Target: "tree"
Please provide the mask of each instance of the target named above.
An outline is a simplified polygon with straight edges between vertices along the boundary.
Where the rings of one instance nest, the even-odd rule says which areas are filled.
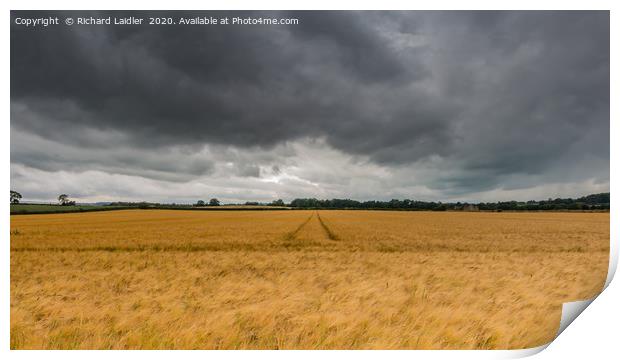
[[[10,202],[14,204],[18,204],[20,199],[22,198],[22,195],[16,191],[10,190]]]
[[[220,205],[220,201],[218,199],[214,198],[211,198],[209,202],[209,206],[218,206]]]
[[[62,194],[58,196],[58,200],[60,205],[65,205],[69,202],[69,198],[67,194]]]
[[[200,207],[205,206],[205,201],[201,200],[198,200],[195,206],[196,206]]]
[[[275,200],[270,204],[273,206],[285,206],[285,204],[283,200],[281,199],[277,199],[279,200]]]

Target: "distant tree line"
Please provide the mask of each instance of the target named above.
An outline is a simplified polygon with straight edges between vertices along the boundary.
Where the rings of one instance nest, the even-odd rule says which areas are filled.
[[[610,210],[610,193],[600,193],[586,196],[575,199],[569,198],[560,198],[537,201],[518,202],[514,201],[487,203],[482,203],[478,204],[480,210],[527,210],[531,211],[536,210]]]
[[[155,202],[148,202],[144,201],[138,202],[125,202],[123,201],[111,202],[107,204],[108,206],[123,207],[132,207],[147,208],[170,207],[193,207],[216,206],[220,206],[221,204],[219,200],[215,198],[213,198],[206,202],[203,200],[199,200],[192,204],[163,203]]]
[[[275,206],[284,207],[288,205],[281,199],[278,199],[268,203],[265,203],[250,201],[245,202],[244,205],[249,206]]]
[[[402,200],[394,199],[387,201],[360,201],[348,199],[335,199],[321,200],[313,198],[300,198],[292,200],[290,206],[294,208],[359,209],[396,209],[441,211],[452,210],[460,210],[466,208],[470,205],[479,210],[492,211],[502,211],[527,210],[531,211],[540,210],[608,210],[610,207],[610,193],[601,193],[586,196],[575,199],[569,198],[560,198],[537,201],[532,200],[525,202],[512,201],[498,202],[476,203],[472,204],[457,202],[448,203],[419,201],[407,199]]]
[[[105,205],[108,205],[106,206],[121,207],[143,207],[141,208],[150,207],[157,207],[165,205],[160,203],[141,201],[143,202],[132,202],[118,201],[116,202],[111,202]],[[174,205],[176,204],[171,204]]]
[[[356,200],[346,199],[335,199],[321,200],[313,198],[302,198],[291,201],[290,206],[296,208],[332,208],[375,209],[406,209],[429,210],[447,210],[447,204],[443,204],[440,202],[428,202],[405,199],[403,200],[393,199],[389,201],[380,201],[374,200],[361,202]]]
[[[321,200],[314,198],[297,198],[287,205],[281,198],[268,203],[252,202],[248,201],[244,205],[288,207],[296,208],[348,209],[387,209],[436,211],[459,210],[508,211],[567,210],[610,210],[610,193],[599,193],[576,198],[559,198],[536,201],[532,200],[524,202],[513,201],[472,203],[452,202],[445,203],[431,201],[431,202],[406,199],[402,200],[394,199],[387,201],[372,200],[368,201],[360,201],[349,199],[329,199]],[[118,207],[133,207],[146,208],[169,207],[183,207],[192,206],[196,207],[213,206],[221,206],[220,200],[213,198],[206,202],[200,199],[192,205],[165,204],[152,202],[111,202],[106,205]],[[75,201],[70,200],[68,195],[62,194],[57,197],[59,205],[75,205]],[[10,202],[17,205],[23,197],[16,191],[10,190]]]

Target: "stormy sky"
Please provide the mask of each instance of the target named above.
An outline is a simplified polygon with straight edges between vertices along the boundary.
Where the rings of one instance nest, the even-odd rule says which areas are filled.
[[[574,197],[609,190],[610,25],[608,12],[217,12],[11,12],[11,18],[59,16],[61,25],[30,28],[11,23],[11,188],[23,194],[25,200],[53,200],[62,192],[79,201],[139,200],[189,202],[216,197],[226,202],[289,200],[298,197],[374,199],[399,199],[483,201],[545,199],[549,197]],[[72,25],[61,24],[66,16],[135,16],[186,16],[298,18],[298,25]]]

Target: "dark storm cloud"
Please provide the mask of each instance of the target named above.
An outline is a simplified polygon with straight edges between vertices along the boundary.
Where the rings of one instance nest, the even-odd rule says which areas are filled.
[[[481,169],[493,176],[516,173],[541,174],[559,165],[578,168],[582,159],[591,155],[603,159],[609,159],[609,25],[607,13],[588,14],[567,12],[563,13],[539,13],[528,16],[518,16],[514,13],[501,13],[491,22],[478,22],[476,17],[465,23],[474,30],[464,40],[478,56],[466,57],[457,44],[451,43],[448,47],[452,59],[475,71],[463,72],[460,82],[471,89],[470,107],[464,111],[462,136],[467,142],[462,149],[475,154],[466,161],[471,170]],[[608,166],[599,173],[603,177],[609,177]],[[582,141],[589,138],[588,146]]]
[[[328,145],[347,154],[364,157],[388,167],[400,168],[438,157],[443,161],[427,185],[448,193],[466,193],[499,187],[512,175],[544,175],[548,181],[583,180],[586,176],[609,179],[609,167],[590,169],[594,175],[565,170],[595,159],[609,160],[609,12],[171,12],[150,14],[158,16],[259,16],[299,18],[300,25],[142,26],[65,26],[31,29],[11,25],[11,125],[21,132],[35,134],[52,142],[102,150],[80,158],[80,154],[56,157],[53,167],[71,167],[78,163],[99,164],[99,168],[113,173],[132,166],[131,172],[152,178],[152,173],[209,174],[214,158],[191,159],[194,163],[171,165],[141,160],[140,156],[105,156],[105,149],[124,147],[156,151],[176,146],[200,149],[205,143],[247,149],[269,149],[280,144],[307,138],[323,138]],[[50,166],[48,151],[12,147],[12,161],[41,169]],[[235,165],[240,176],[258,177],[261,171],[251,158]],[[96,15],[92,12],[71,13],[72,17]],[[12,16],[36,16],[27,12],[12,12]],[[92,133],[116,134],[108,137],[86,136]],[[173,161],[185,162],[182,155]]]
[[[381,136],[385,142],[398,142],[403,130],[421,133],[444,128],[443,113],[427,104],[428,96],[418,90],[414,99],[396,92],[420,77],[423,65],[414,59],[402,60],[379,33],[373,30],[359,13],[298,13],[302,25],[286,26],[145,27],[140,31],[109,30],[103,27],[60,27],[37,31],[14,27],[12,33],[12,101],[27,103],[34,109],[48,114],[60,129],[81,126],[120,129],[134,135],[138,144],[215,142],[240,146],[270,145],[304,136],[330,136],[330,144],[356,151],[374,151],[378,130],[391,125],[393,130]],[[61,101],[87,114],[74,118],[57,109],[48,109]],[[415,121],[401,120],[403,116],[420,118]],[[361,140],[348,142],[352,136]]]

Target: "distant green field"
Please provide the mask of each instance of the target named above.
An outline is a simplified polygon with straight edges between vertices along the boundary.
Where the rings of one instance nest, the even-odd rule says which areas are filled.
[[[11,214],[35,214],[54,213],[77,212],[97,211],[112,210],[118,208],[111,206],[83,205],[73,205],[65,206],[57,205],[35,204],[10,204],[10,210]]]

